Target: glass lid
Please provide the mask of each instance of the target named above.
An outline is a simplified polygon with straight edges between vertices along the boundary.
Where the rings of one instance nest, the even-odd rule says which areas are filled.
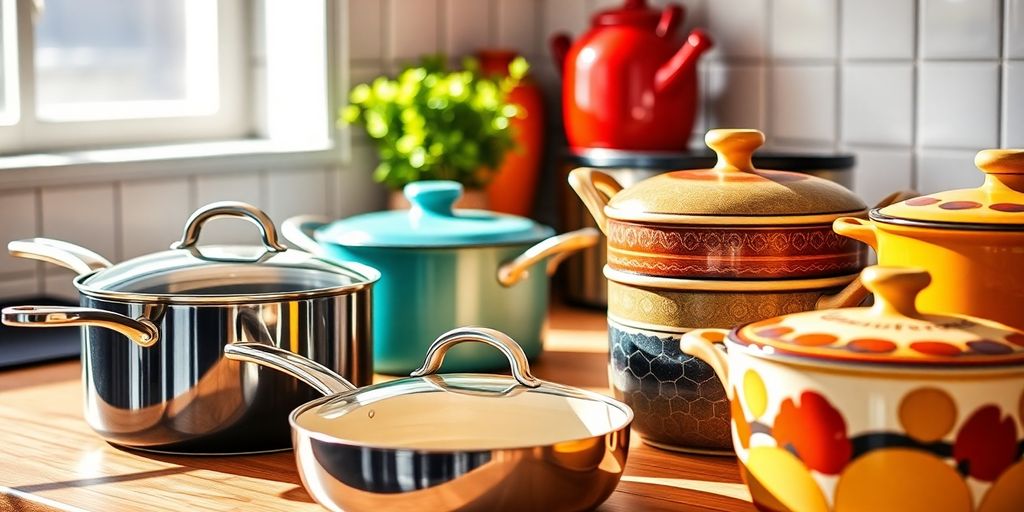
[[[616,193],[605,210],[611,218],[629,218],[644,214],[765,217],[798,216],[862,212],[867,208],[861,199],[849,190],[833,182],[807,174],[793,172],[755,169],[752,163],[753,152],[765,142],[764,134],[758,130],[742,129],[714,129],[706,133],[705,142],[717,155],[717,164],[711,169],[673,171],[650,178]]]
[[[184,303],[278,300],[290,297],[336,294],[348,289],[359,289],[379,279],[379,273],[370,267],[353,263],[340,264],[322,260],[308,253],[288,248],[279,243],[273,223],[262,211],[244,203],[222,202],[201,207],[189,218],[181,241],[172,245],[172,249],[135,258],[81,277],[75,283],[86,294],[122,299],[129,298]],[[246,218],[259,226],[263,240],[263,246],[197,246],[201,226],[210,219],[225,216]]]
[[[899,223],[907,220],[927,224],[952,224],[964,229],[1024,230],[1024,149],[991,149],[978,152],[974,163],[986,176],[981,187],[940,192],[910,199],[871,212],[871,218],[883,222]]]
[[[550,383],[531,388],[524,386],[511,377],[469,374],[446,374],[403,379],[376,385],[355,392],[334,397],[304,411],[295,418],[295,424],[303,429],[349,443],[387,448],[408,448],[426,450],[485,450],[553,445],[562,442],[600,436],[624,427],[631,417],[626,411],[610,405],[598,395]]]
[[[424,365],[410,377],[333,395],[306,405],[293,413],[292,423],[298,428],[333,441],[365,446],[427,450],[489,450],[546,446],[601,436],[627,427],[634,417],[628,406],[597,393],[539,380],[530,375],[528,361],[520,346],[503,333],[491,329],[470,327],[453,330],[439,337],[428,350]],[[453,345],[469,341],[486,343],[500,350],[509,359],[512,376],[477,374],[434,374],[442,365],[444,355]]]
[[[785,355],[832,361],[872,364],[923,365],[947,366],[966,365],[978,366],[1019,364],[1024,363],[1024,333],[995,322],[966,316],[921,313],[915,306],[916,297],[930,282],[930,275],[922,269],[875,266],[863,270],[861,278],[866,287],[875,294],[875,305],[869,308],[850,308],[800,313],[776,317],[744,326],[730,334],[731,341],[754,349],[763,356]]]
[[[526,243],[538,241],[554,234],[552,229],[527,218],[481,210],[453,209],[455,203],[463,194],[462,184],[451,181],[421,181],[408,184],[403,191],[411,206],[410,210],[386,211],[368,213],[337,221],[316,230],[314,237],[318,242],[349,246],[392,247],[442,247]]]

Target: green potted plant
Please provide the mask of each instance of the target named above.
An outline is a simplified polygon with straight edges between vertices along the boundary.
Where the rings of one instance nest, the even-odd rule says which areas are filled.
[[[492,78],[480,72],[476,59],[465,59],[461,70],[448,70],[444,56],[430,56],[400,72],[397,78],[379,77],[370,83],[356,85],[349,93],[349,105],[342,110],[342,122],[361,125],[377,147],[380,161],[373,174],[374,179],[392,190],[392,208],[406,205],[400,191],[408,183],[421,180],[453,180],[462,183],[467,191],[465,206],[486,207],[486,200],[482,188],[488,184],[502,163],[507,152],[515,146],[509,121],[517,115],[519,109],[507,101],[507,95],[526,73],[528,66],[522,58],[515,60],[509,65],[509,76]]]

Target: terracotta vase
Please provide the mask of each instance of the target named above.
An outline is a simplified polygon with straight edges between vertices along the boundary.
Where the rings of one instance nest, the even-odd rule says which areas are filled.
[[[454,208],[463,209],[479,209],[486,210],[490,209],[489,198],[486,190],[476,189],[464,190],[463,195],[453,204]],[[395,191],[390,191],[388,202],[388,208],[392,210],[405,210],[412,206],[401,190]]]
[[[522,111],[521,115],[511,121],[513,136],[517,146],[507,154],[503,163],[487,190],[491,210],[522,216],[527,216],[531,213],[539,176],[541,155],[543,147],[544,117],[542,96],[539,87],[527,76],[509,94],[509,101],[519,107]],[[508,73],[508,66],[517,55],[513,50],[481,50],[478,55],[482,70],[489,75],[505,77]]]

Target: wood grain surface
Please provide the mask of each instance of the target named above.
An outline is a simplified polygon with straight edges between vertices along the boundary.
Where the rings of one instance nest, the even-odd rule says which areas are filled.
[[[196,457],[157,455],[116,448],[95,436],[82,419],[79,362],[64,362],[0,372],[0,511],[82,510],[102,512],[137,511],[321,511],[301,485],[291,452],[252,456]],[[732,458],[682,455],[647,447],[635,435],[624,477],[614,494],[599,510],[624,512],[705,510],[750,511],[749,496]],[[607,393],[607,348],[604,313],[556,306],[550,318],[545,353],[532,370],[541,378]]]

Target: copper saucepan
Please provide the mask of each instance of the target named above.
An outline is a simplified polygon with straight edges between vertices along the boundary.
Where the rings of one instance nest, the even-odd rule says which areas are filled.
[[[328,396],[297,407],[289,416],[298,469],[305,487],[317,502],[333,511],[383,510],[396,511],[542,510],[559,511],[590,510],[604,501],[614,491],[626,464],[633,413],[627,405],[597,393],[539,380],[531,376],[525,354],[519,345],[500,331],[482,328],[459,328],[442,335],[429,347],[423,366],[407,378],[358,388],[322,365],[281,349],[259,343],[237,343],[223,347],[227,358],[256,363],[290,374]],[[481,374],[435,374],[449,348],[466,341],[481,342],[499,349],[509,360],[512,376]]]

